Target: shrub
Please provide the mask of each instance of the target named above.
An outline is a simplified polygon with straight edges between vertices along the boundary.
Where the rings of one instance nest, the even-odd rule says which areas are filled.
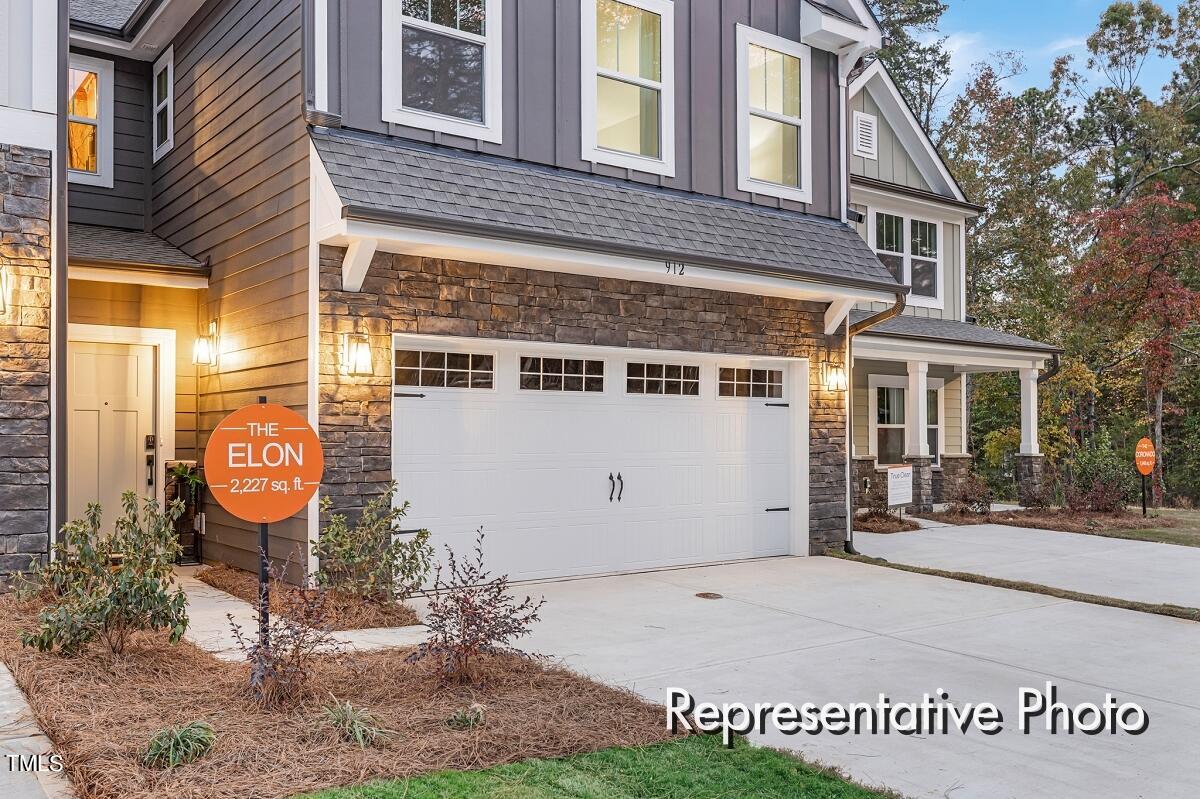
[[[866,510],[863,518],[872,519],[886,519],[891,516],[889,502],[888,482],[886,475],[882,477],[877,476],[871,479],[870,486],[863,496],[863,500]]]
[[[1091,441],[1076,449],[1072,458],[1065,492],[1067,505],[1071,510],[1107,513],[1122,510],[1135,492],[1135,482],[1131,466],[1124,461],[1114,449],[1107,431],[1101,431]]]
[[[235,639],[252,668],[248,688],[251,698],[261,707],[272,707],[292,703],[304,694],[317,656],[321,654],[340,654],[342,648],[332,632],[330,594],[323,586],[294,586],[285,584],[279,571],[272,565],[269,569],[273,594],[284,598],[286,606],[281,612],[272,613],[265,637],[261,628],[252,639],[229,613],[228,617]]]
[[[354,706],[349,701],[342,703],[331,695],[332,702],[323,708],[326,718],[337,732],[340,739],[348,743],[356,743],[361,749],[374,744],[386,736],[386,731],[381,728],[373,715],[363,708]]]
[[[344,514],[332,514],[313,547],[313,553],[319,560],[318,583],[341,593],[348,593],[366,600],[389,601],[406,596],[424,586],[433,562],[433,551],[428,542],[429,532],[423,529],[408,538],[398,537],[409,506],[407,502],[397,508],[393,504],[396,488],[393,482],[384,494],[369,501],[357,521],[352,526]],[[327,514],[332,504],[327,499],[322,502],[322,512]]]
[[[545,600],[534,601],[528,596],[519,602],[509,595],[508,576],[492,577],[483,565],[483,532],[481,527],[477,534],[473,560],[461,562],[447,546],[446,579],[441,564],[437,568],[433,594],[429,600],[425,621],[430,637],[407,658],[411,663],[429,657],[439,658],[442,674],[449,680],[460,682],[474,682],[474,661],[483,654],[525,654],[511,645],[511,641],[529,634],[531,625],[539,619],[538,613]]]
[[[986,481],[972,470],[966,477],[948,496],[948,509],[951,513],[963,515],[968,514],[986,515],[990,514],[994,497],[994,493]]]
[[[446,719],[446,725],[452,729],[459,731],[463,731],[482,726],[485,719],[485,708],[478,703],[473,703],[468,707],[457,710]]]
[[[89,505],[84,519],[64,524],[62,540],[54,545],[54,556],[48,564],[37,569],[32,582],[51,593],[54,601],[41,612],[36,633],[21,633],[22,644],[44,651],[58,650],[67,655],[75,655],[98,637],[116,654],[122,653],[132,631],[169,629],[171,643],[179,642],[187,627],[186,597],[182,589],[173,585],[172,566],[180,551],[173,524],[183,510],[180,501],[173,502],[164,513],[153,499],[140,500],[132,491],[122,496],[124,516],[116,521],[111,533],[101,533],[102,508],[96,504]]]
[[[143,757],[143,762],[146,766],[156,768],[171,768],[196,761],[211,749],[215,741],[215,733],[212,727],[204,722],[192,722],[181,727],[171,727],[161,730],[153,736]]]

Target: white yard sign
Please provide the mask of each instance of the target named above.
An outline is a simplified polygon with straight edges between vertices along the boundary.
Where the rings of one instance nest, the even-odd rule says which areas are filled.
[[[912,504],[913,476],[913,468],[910,464],[901,466],[891,466],[888,470],[888,505],[893,506]]]

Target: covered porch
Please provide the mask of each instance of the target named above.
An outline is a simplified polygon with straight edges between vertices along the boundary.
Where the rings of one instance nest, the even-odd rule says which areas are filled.
[[[1021,445],[1017,459],[1018,497],[1022,502],[1041,486],[1042,464],[1037,428],[1038,378],[1059,350],[1054,347],[964,322],[902,315],[867,330],[853,340],[851,359],[852,413],[852,471],[855,507],[861,507],[873,481],[883,478],[889,465],[911,464],[914,468],[912,511],[926,511],[953,496],[970,474],[973,455],[969,450],[968,392],[971,373],[1016,371],[1020,376]],[[855,311],[853,321],[867,317],[867,312]]]

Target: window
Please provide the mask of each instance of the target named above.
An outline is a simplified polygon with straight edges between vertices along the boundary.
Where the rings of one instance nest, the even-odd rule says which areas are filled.
[[[68,174],[71,181],[111,188],[113,184],[113,103],[114,71],[112,62],[73,54],[70,56],[67,134],[67,160]]]
[[[782,370],[739,368],[727,368],[723,367],[719,369],[718,393],[719,397],[747,397],[782,398]]]
[[[940,464],[940,433],[941,429],[940,418],[940,391],[936,389],[927,389],[927,437],[930,455],[934,458],[934,465]]]
[[[870,448],[879,466],[903,464],[908,450],[908,442],[906,429],[907,415],[907,376],[893,375],[869,375],[870,403]],[[927,377],[927,403],[925,432],[930,454],[936,466],[940,463],[940,452],[943,442],[942,418],[943,414],[942,401],[943,379]]]
[[[491,389],[494,385],[494,357],[489,354],[435,352],[429,351],[395,350],[395,384],[399,386],[409,386],[484,389]]]
[[[883,386],[875,389],[877,393],[876,426],[876,454],[878,463],[887,465],[904,463],[905,445],[905,389]]]
[[[875,218],[869,229],[872,245],[879,259],[899,281],[908,283],[912,287],[909,299],[911,304],[926,307],[941,308],[942,274],[939,241],[940,223],[889,212],[872,209],[870,214]]]
[[[699,366],[689,365],[653,363],[638,363],[627,363],[627,394],[634,394],[692,396],[699,396]]]
[[[527,390],[569,392],[602,392],[604,388],[604,361],[578,359],[522,356],[520,360],[520,389]]]
[[[870,160],[878,160],[877,148],[878,121],[876,116],[857,111],[853,115],[852,148],[853,155]]]
[[[581,0],[582,154],[583,160],[669,176],[674,176],[673,3],[667,0]]]
[[[153,112],[153,158],[156,162],[173,148],[173,132],[174,118],[173,95],[174,82],[173,65],[173,47],[170,47],[156,62],[153,69],[152,88]]]
[[[502,73],[501,40],[502,0],[383,0],[383,120],[397,124],[411,126],[497,143],[502,141]]]
[[[740,25],[737,29],[738,188],[743,191],[764,194],[805,203],[811,202],[811,133],[809,125],[811,100],[809,95],[810,51],[806,45]]]

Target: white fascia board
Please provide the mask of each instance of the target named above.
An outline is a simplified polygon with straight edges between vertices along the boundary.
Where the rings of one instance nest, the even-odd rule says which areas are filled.
[[[345,234],[345,222],[342,217],[343,204],[318,152],[310,138],[309,143],[310,191],[310,201],[313,205],[312,214],[312,223],[313,237],[317,243],[323,243],[326,239]]]
[[[74,29],[70,30],[70,45],[137,60],[154,61],[165,47],[169,45],[181,29],[203,5],[206,0],[164,0],[152,13],[149,19],[145,21],[132,41]]]
[[[54,114],[3,106],[0,106],[0,142],[49,151],[53,153],[56,149],[58,117]]]
[[[161,272],[132,268],[113,268],[71,265],[68,270],[69,279],[86,281],[154,286],[167,288],[204,289],[209,288],[209,279],[203,275],[193,275],[170,272]]]
[[[836,52],[857,44],[867,44],[877,51],[882,45],[880,30],[873,25],[863,27],[831,14],[826,13],[809,3],[803,2],[801,10],[801,41],[807,45],[831,52]]]
[[[746,273],[688,264],[671,266],[666,260],[647,259],[410,227],[342,219],[337,226],[327,226],[317,243],[346,247],[356,240],[375,239],[379,251],[498,265],[622,279],[820,302],[848,299],[857,302],[894,302],[894,294],[888,291],[844,286],[758,273]]]
[[[913,215],[946,223],[965,226],[968,218],[967,212],[953,206],[897,192],[891,192],[881,189],[856,185],[851,181],[850,190],[850,203],[855,204],[909,212]]]
[[[1042,368],[1050,355],[1022,350],[1010,350],[997,347],[975,346],[958,342],[942,342],[926,341],[900,337],[887,337],[865,333],[854,338],[854,358],[894,361],[924,361],[941,365],[953,366],[963,371],[1009,371],[1024,368]]]

